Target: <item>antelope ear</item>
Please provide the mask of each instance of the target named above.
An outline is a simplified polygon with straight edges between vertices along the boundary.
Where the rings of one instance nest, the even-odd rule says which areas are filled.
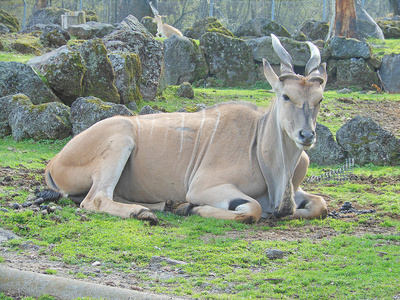
[[[274,71],[268,61],[264,58],[263,59],[263,64],[264,74],[266,78],[274,90],[276,90],[276,88],[279,84],[280,81],[279,78]]]

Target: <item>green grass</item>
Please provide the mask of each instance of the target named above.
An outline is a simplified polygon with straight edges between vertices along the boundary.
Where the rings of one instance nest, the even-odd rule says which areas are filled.
[[[19,142],[14,141],[11,136],[0,139],[0,163],[2,167],[8,166],[12,168],[28,167],[32,169],[37,169],[44,168],[49,160],[62,149],[69,139],[51,141],[53,140],[42,140],[40,141],[26,140]]]
[[[0,51],[0,61],[13,61],[18,62],[25,63],[32,58],[36,57],[36,55],[32,54],[20,54],[9,52]]]
[[[386,55],[394,53],[395,54],[399,54],[400,52],[400,39],[387,39],[383,41],[382,40],[374,39],[368,39],[368,42],[372,45],[373,53],[379,57],[383,57],[383,55]]]

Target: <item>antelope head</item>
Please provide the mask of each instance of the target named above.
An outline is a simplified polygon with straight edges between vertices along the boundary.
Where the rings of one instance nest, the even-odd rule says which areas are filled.
[[[302,150],[310,149],[316,140],[316,135],[315,130],[317,117],[323,97],[323,92],[327,79],[326,64],[321,64],[320,51],[312,42],[307,42],[311,51],[311,56],[305,68],[305,76],[294,73],[292,56],[285,50],[276,36],[272,34],[272,45],[281,62],[281,74],[278,76],[267,61],[263,58],[264,73],[276,94],[277,98],[274,107],[276,109],[275,116],[280,127],[295,143],[298,148]]]

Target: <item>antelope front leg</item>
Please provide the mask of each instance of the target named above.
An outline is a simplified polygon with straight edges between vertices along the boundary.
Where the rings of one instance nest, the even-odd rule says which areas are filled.
[[[239,191],[234,185],[228,184],[224,184],[203,190],[199,190],[198,188],[191,188],[186,198],[188,202],[194,205],[191,209],[191,213],[199,215],[203,217],[212,217],[220,219],[234,220],[241,221],[245,223],[255,223],[261,218],[262,210],[261,205],[254,199]]]
[[[295,218],[302,219],[308,219],[319,218],[324,219],[327,215],[328,211],[327,209],[327,205],[325,201],[322,197],[304,192],[300,187],[295,193],[295,201],[298,206],[297,207],[293,216]]]

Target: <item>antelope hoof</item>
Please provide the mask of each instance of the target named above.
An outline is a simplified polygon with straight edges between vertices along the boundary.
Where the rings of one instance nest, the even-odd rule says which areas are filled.
[[[152,225],[158,225],[159,221],[156,215],[152,212],[148,210],[142,210],[136,215],[132,215],[130,216],[138,220],[145,221],[149,221],[149,224]]]
[[[168,201],[167,202],[165,210],[173,213],[177,215],[186,216],[193,214],[191,212],[193,208],[195,205],[191,203],[182,201],[178,202]]]

